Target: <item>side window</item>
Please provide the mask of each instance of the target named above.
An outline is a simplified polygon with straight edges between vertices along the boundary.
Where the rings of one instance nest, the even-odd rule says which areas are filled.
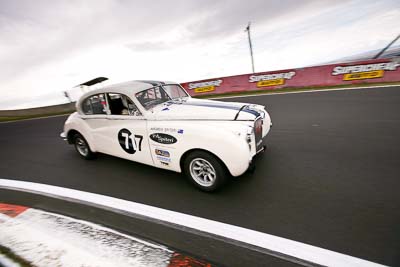
[[[104,94],[99,94],[90,97],[85,100],[82,104],[82,110],[84,114],[88,115],[103,114],[107,114],[106,109],[107,106]]]
[[[133,102],[130,98],[125,95],[121,94],[113,93],[108,93],[108,101],[110,109],[111,115],[127,115],[140,116],[142,115]]]

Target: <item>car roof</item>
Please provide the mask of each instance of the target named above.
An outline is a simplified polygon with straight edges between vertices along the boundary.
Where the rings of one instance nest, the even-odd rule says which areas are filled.
[[[95,89],[89,91],[83,94],[76,103],[76,108],[80,114],[82,109],[80,107],[83,100],[90,96],[102,93],[118,93],[126,95],[133,98],[135,94],[139,92],[153,87],[158,85],[169,84],[177,84],[176,82],[168,81],[141,80],[135,80],[126,82],[109,85]]]
[[[97,89],[91,90],[82,95],[80,99],[85,98],[88,96],[97,94],[102,93],[110,92],[121,93],[126,95],[130,95],[135,94],[138,92],[151,88],[158,85],[169,84],[177,84],[174,82],[164,81],[142,80],[133,80],[135,81],[131,81],[114,84],[105,86]]]

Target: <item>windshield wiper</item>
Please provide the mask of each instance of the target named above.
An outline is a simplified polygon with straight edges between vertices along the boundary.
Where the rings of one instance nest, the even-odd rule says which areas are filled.
[[[250,105],[243,105],[239,110],[236,115],[234,119],[235,120],[237,120],[238,117],[240,112],[245,108],[249,106]]]

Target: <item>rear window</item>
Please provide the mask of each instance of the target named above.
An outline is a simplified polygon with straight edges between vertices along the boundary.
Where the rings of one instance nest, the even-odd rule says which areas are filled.
[[[82,110],[84,114],[89,115],[103,114],[107,114],[106,110],[106,106],[107,106],[104,94],[99,94],[90,97],[83,101],[82,106]]]

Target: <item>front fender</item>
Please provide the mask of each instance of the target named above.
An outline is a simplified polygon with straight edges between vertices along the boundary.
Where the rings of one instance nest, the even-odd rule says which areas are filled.
[[[195,149],[199,149],[209,151],[220,159],[225,165],[232,176],[239,176],[245,172],[248,168],[252,157],[248,144],[244,136],[233,132],[228,127],[218,127],[215,125],[207,125],[207,123],[197,122],[183,122],[179,123],[173,122],[149,122],[149,134],[159,132],[163,132],[174,136],[177,140],[176,144],[168,145],[161,145],[151,141],[151,146],[155,148],[160,147],[168,150],[171,154],[171,159],[170,168],[181,173],[181,168],[180,163],[184,154],[188,151]]]

